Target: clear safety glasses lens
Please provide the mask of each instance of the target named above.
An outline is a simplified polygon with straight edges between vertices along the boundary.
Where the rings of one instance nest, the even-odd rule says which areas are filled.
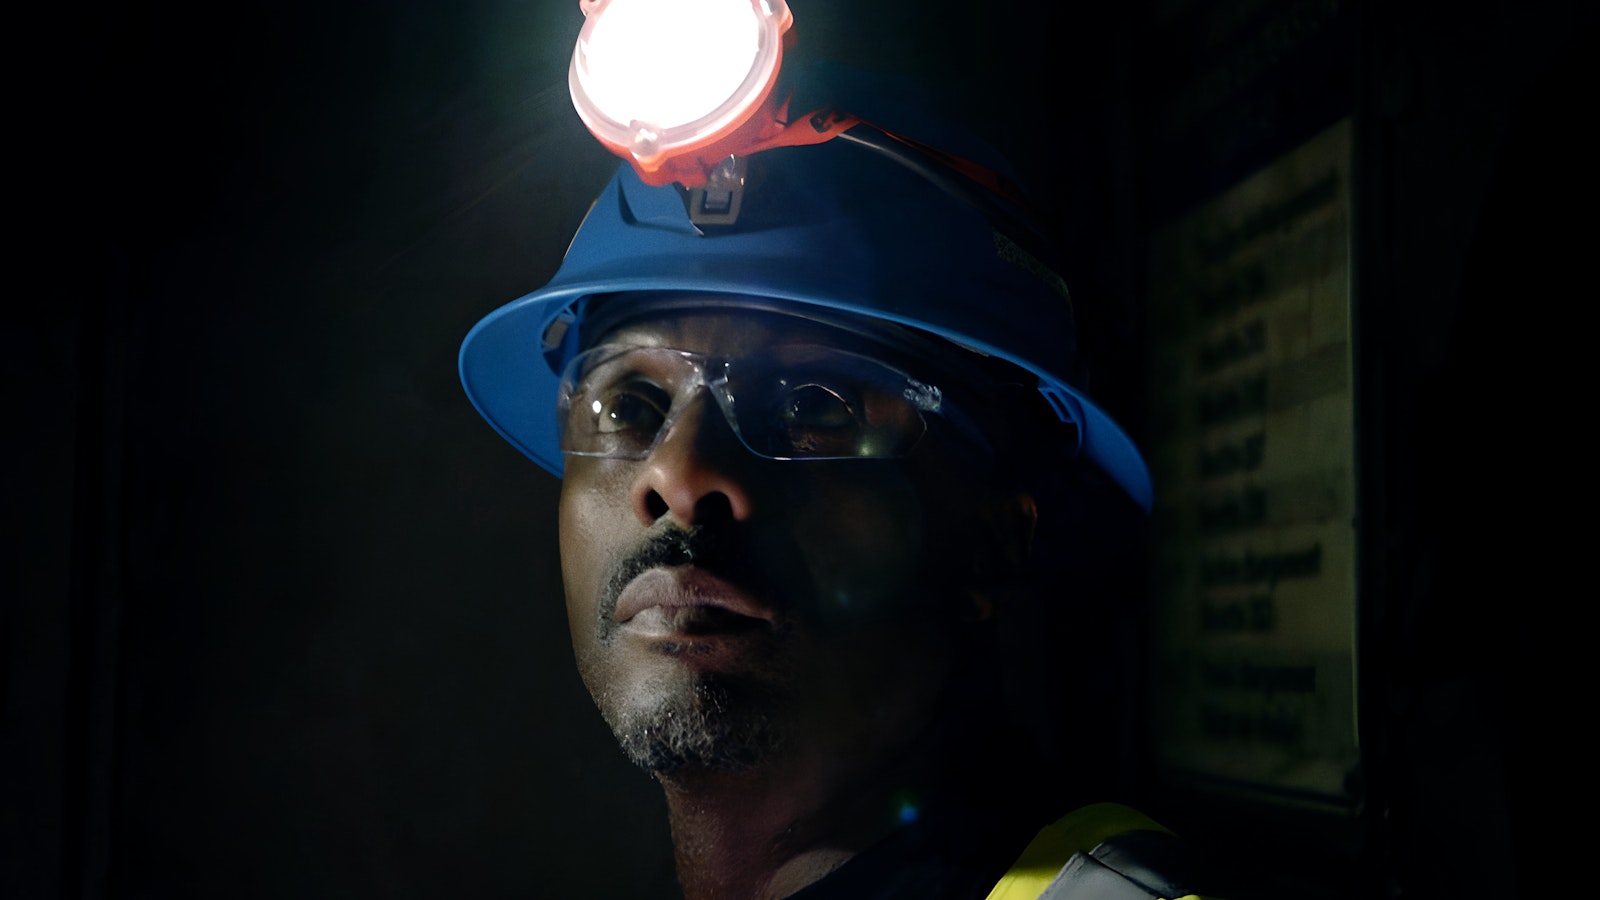
[[[642,459],[649,454],[702,387],[710,393],[736,435],[751,452],[770,459],[898,458],[910,453],[926,431],[925,413],[941,411],[941,391],[879,360],[824,346],[792,345],[764,350],[759,356],[726,359],[666,348],[602,345],[575,356],[563,371],[559,400],[562,452],[577,456]]]

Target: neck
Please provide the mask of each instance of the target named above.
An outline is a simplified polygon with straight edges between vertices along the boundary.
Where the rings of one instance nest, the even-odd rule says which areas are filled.
[[[666,796],[679,880],[688,900],[747,900],[785,897],[820,879],[894,830],[898,823],[899,799],[907,795],[926,796],[931,772],[923,758],[906,759],[886,771],[863,775],[840,771],[831,761],[783,759],[738,773],[686,771],[657,775]]]

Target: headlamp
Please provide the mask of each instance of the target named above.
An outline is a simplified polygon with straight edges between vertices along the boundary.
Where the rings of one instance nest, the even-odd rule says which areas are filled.
[[[569,70],[569,86],[578,115],[603,146],[632,163],[644,182],[658,186],[676,182],[692,188],[703,184],[711,170],[732,154],[743,153],[782,130],[773,93],[793,15],[782,0],[582,0],[578,3],[585,16]]]
[[[1026,205],[996,173],[908,138],[888,132],[832,106],[791,115],[787,100],[775,92],[785,47],[793,42],[793,17],[784,0],[578,0],[585,17],[569,68],[569,85],[576,112],[600,143],[630,163],[641,181],[656,188],[675,183],[687,189],[686,208],[694,225],[732,225],[740,213],[748,155],[776,147],[823,143],[839,136],[888,156],[981,211],[1011,241],[1038,247],[1017,212]]]

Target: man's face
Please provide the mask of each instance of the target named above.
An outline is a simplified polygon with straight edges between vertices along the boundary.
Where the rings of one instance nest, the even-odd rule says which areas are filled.
[[[676,417],[643,460],[568,456],[560,508],[561,553],[571,631],[581,676],[632,759],[659,772],[689,766],[731,771],[782,757],[803,764],[878,759],[915,735],[931,719],[957,650],[970,544],[982,487],[933,430],[903,459],[772,460],[747,451],[705,388],[697,389],[667,411],[663,385],[651,385],[655,413]],[[826,326],[768,312],[679,312],[635,319],[604,337],[605,343],[671,348],[722,357],[772,359],[800,344],[826,344],[871,353],[865,340]]]

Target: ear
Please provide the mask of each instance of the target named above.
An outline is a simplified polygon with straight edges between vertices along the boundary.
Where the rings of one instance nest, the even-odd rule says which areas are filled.
[[[1038,517],[1037,505],[1033,496],[1025,491],[992,494],[981,507],[966,590],[968,605],[964,618],[968,621],[983,621],[997,617],[1020,581],[1032,552]]]

